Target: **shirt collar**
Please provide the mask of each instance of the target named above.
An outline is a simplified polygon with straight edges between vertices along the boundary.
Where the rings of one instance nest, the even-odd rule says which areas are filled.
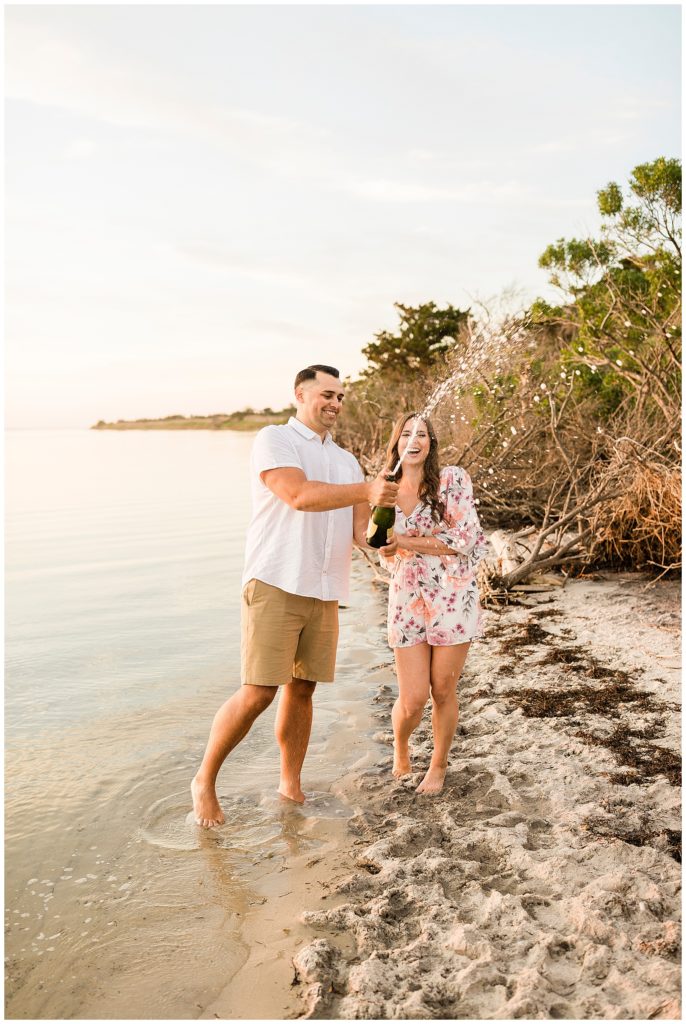
[[[304,437],[309,440],[315,439],[321,443],[321,439],[319,434],[313,431],[303,423],[296,418],[291,416],[288,421],[288,425],[294,429]],[[331,435],[327,430],[323,443],[326,444],[333,443]]]

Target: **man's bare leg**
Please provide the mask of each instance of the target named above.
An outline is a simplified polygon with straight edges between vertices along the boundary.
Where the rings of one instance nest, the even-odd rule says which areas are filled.
[[[195,822],[205,828],[223,824],[225,819],[218,801],[215,788],[217,775],[226,757],[245,736],[258,716],[271,704],[278,687],[259,686],[247,684],[240,687],[220,708],[215,715],[201,766],[191,784]]]
[[[313,711],[312,700],[316,682],[293,678],[283,689],[278,708],[275,726],[275,733],[281,752],[281,776],[278,791],[284,797],[299,803],[306,801],[301,788],[301,773],[310,737]]]

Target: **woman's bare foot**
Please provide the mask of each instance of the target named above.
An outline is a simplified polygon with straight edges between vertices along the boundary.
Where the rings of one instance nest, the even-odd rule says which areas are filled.
[[[402,751],[398,751],[394,745],[394,757],[392,773],[395,778],[401,778],[410,774],[412,769],[408,750]]]
[[[442,791],[444,783],[447,768],[443,767],[430,766],[424,778],[417,788],[415,792],[430,795],[434,795]]]
[[[293,785],[282,782],[279,786],[278,791],[282,798],[302,805],[305,802],[306,798],[299,785]]]
[[[191,784],[191,791],[193,803],[193,811],[196,824],[204,828],[210,828],[224,824],[225,819],[216,795],[214,785],[206,785],[199,782],[195,777]]]

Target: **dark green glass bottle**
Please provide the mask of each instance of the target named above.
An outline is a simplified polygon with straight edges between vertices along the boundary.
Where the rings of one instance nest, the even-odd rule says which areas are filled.
[[[367,542],[370,547],[378,549],[388,544],[392,541],[396,514],[395,507],[375,506],[372,509],[366,535]],[[385,477],[391,482],[395,481],[395,477],[392,473]]]

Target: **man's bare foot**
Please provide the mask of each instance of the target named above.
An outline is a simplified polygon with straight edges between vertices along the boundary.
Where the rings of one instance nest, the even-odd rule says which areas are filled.
[[[299,785],[291,785],[282,782],[277,789],[282,798],[302,805],[306,799],[305,795]]]
[[[430,795],[434,795],[441,792],[443,787],[447,768],[430,766],[424,778],[417,788],[415,792]]]
[[[395,778],[400,778],[411,774],[411,764],[409,754],[407,751],[403,752],[398,752],[394,747],[394,757],[392,773]]]
[[[204,785],[197,781],[197,777],[191,782],[191,791],[193,802],[193,811],[196,824],[204,828],[209,828],[221,825],[226,821],[217,798],[215,789],[213,785]]]

